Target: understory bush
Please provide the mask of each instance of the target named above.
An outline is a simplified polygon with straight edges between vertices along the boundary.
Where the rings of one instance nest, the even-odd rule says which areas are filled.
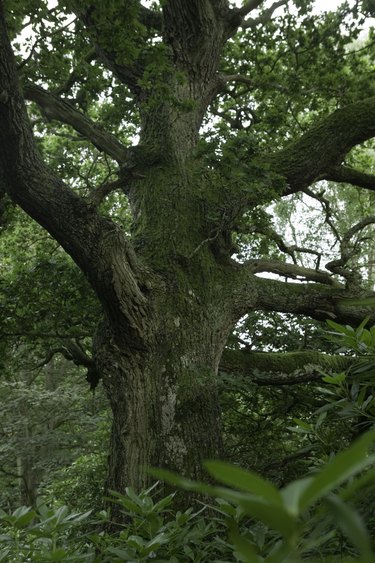
[[[360,490],[374,491],[375,471],[375,454],[370,453],[375,437],[375,430],[371,430],[354,442],[350,448],[340,453],[319,470],[280,489],[253,472],[219,461],[207,462],[206,467],[211,476],[225,486],[214,486],[194,482],[163,470],[153,470],[154,474],[178,487],[216,499],[212,504],[202,504],[198,511],[190,508],[183,512],[173,510],[173,493],[159,500],[152,499],[157,485],[138,495],[129,488],[124,496],[113,492],[111,500],[119,505],[124,517],[124,524],[118,526],[118,531],[111,533],[106,532],[110,523],[110,514],[103,511],[94,517],[91,512],[71,513],[67,507],[51,508],[41,505],[34,509],[21,507],[12,513],[0,512],[0,561],[8,563],[66,561],[85,563],[140,562],[151,560],[157,563],[201,562],[298,563],[305,561],[358,561],[362,563],[374,563],[375,555],[365,520],[351,502]]]
[[[98,511],[98,495],[92,483],[98,460],[92,457],[90,465],[83,456],[77,466],[60,476],[60,483],[51,488],[54,506],[39,504],[36,508],[20,507],[11,513],[0,510],[0,563],[49,562],[104,563],[153,561],[157,563],[228,563],[233,562],[256,563],[350,562],[371,563],[375,561],[374,541],[375,458],[374,447],[375,429],[364,430],[374,424],[375,328],[365,329],[366,320],[356,329],[330,322],[330,339],[338,343],[344,352],[356,352],[355,360],[347,371],[339,374],[323,374],[325,403],[306,420],[295,420],[295,431],[310,441],[323,442],[324,430],[339,416],[355,429],[351,436],[356,438],[349,448],[335,454],[323,455],[323,448],[315,459],[310,459],[309,472],[280,488],[256,473],[221,461],[206,462],[206,468],[212,479],[220,484],[215,486],[191,481],[165,470],[152,470],[153,475],[194,497],[206,500],[190,501],[195,506],[180,512],[174,508],[174,493],[160,499],[158,483],[137,495],[130,487],[124,495],[113,492],[108,500],[116,504],[122,515],[122,525],[111,521],[111,511]],[[90,505],[91,510],[74,512],[61,502],[77,507]],[[81,470],[83,466],[85,488],[79,493]]]

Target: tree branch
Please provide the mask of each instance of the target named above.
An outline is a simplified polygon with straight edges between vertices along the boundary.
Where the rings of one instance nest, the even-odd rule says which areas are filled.
[[[344,166],[337,166],[339,167],[334,167],[330,170],[324,175],[323,179],[340,183],[346,183],[363,188],[375,191],[375,175],[366,173]]]
[[[258,352],[254,351],[225,349],[220,362],[220,371],[240,376],[244,376],[257,385],[267,385],[276,386],[300,384],[312,381],[321,381],[322,377],[321,371],[338,372],[348,368],[353,362],[354,358],[346,356],[330,355],[310,350],[298,352]]]
[[[108,41],[103,41],[101,32],[102,30],[101,26],[96,24],[94,15],[95,15],[96,6],[94,2],[91,4],[86,4],[82,9],[82,6],[77,9],[77,15],[82,21],[93,39],[93,45],[98,56],[106,67],[113,72],[119,81],[128,86],[131,91],[136,95],[140,95],[141,89],[139,82],[143,74],[143,69],[135,62],[131,64],[120,64],[116,52],[108,48],[105,44]],[[145,9],[149,18],[151,10]],[[145,12],[141,9],[141,13],[145,16]],[[104,31],[108,31],[108,27],[105,28]]]
[[[264,0],[248,0],[243,6],[237,9],[237,13],[242,17],[244,17],[250,13],[252,11],[257,8],[262,4]]]
[[[311,283],[284,282],[254,275],[254,271],[257,267],[257,261],[250,261],[242,265],[235,265],[238,274],[232,288],[232,307],[234,321],[239,319],[251,311],[257,310],[264,311],[273,311],[306,316],[321,321],[331,318],[340,323],[358,326],[366,316],[370,317],[371,322],[375,324],[375,292],[368,291],[356,288],[356,292],[350,291],[344,286],[337,282],[329,285],[330,276],[322,271],[321,276],[324,280],[324,284],[318,281]],[[320,273],[313,270],[307,269],[306,279],[311,274],[311,280]],[[294,269],[295,265],[290,264],[285,267]],[[297,271],[301,270],[297,266]]]
[[[157,31],[161,32],[163,27],[163,17],[162,13],[150,9],[140,4],[139,11],[139,19],[142,24],[146,27],[155,29]]]
[[[319,269],[322,253],[308,248],[302,247],[295,245],[287,245],[284,240],[282,236],[269,226],[255,225],[248,231],[252,233],[257,233],[265,236],[269,239],[273,240],[281,252],[288,254],[291,258],[294,264],[297,266],[297,261],[295,256],[295,252],[312,254],[316,256],[316,271]]]
[[[102,184],[92,191],[87,198],[88,202],[95,207],[98,207],[105,197],[114,191],[120,188],[124,189],[124,184],[126,184],[125,178],[121,177],[117,179],[110,182],[106,182]]]
[[[48,119],[54,119],[71,126],[84,137],[93,143],[95,147],[109,155],[121,164],[125,161],[127,154],[127,149],[117,140],[115,136],[107,132],[76,109],[70,103],[54,94],[45,90],[39,86],[30,84],[26,84],[24,88],[24,94],[27,99],[38,104],[42,111]]]
[[[348,152],[355,146],[375,136],[375,96],[349,105],[337,110],[332,114],[321,120],[299,139],[277,153],[270,156],[268,161],[272,169],[285,179],[286,185],[282,195],[294,193],[307,187],[315,181],[326,178],[327,173],[340,163]]]
[[[325,320],[329,318],[334,318],[336,322],[357,326],[367,315],[375,323],[374,303],[375,299],[375,292],[361,293],[363,305],[358,302],[362,300],[352,299],[356,296],[349,292],[343,287],[330,287],[317,283],[286,283],[278,280],[274,280],[253,276],[257,279],[252,280],[252,291],[256,291],[256,301],[253,306],[254,296],[250,297],[253,309],[265,311],[274,311],[307,316],[319,320]],[[368,297],[368,306],[365,297]]]
[[[149,282],[149,272],[139,263],[131,246],[125,238],[123,232],[111,221],[101,216],[93,207],[79,197],[48,169],[42,160],[35,144],[22,93],[18,78],[15,60],[8,38],[2,0],[0,3],[0,183],[12,199],[55,238],[84,272],[96,292],[109,316],[116,315],[116,320],[127,328],[130,337],[139,342],[144,330],[147,300],[142,290]]]
[[[263,272],[268,272],[294,279],[302,279],[306,281],[312,281],[331,286],[340,288],[344,287],[328,273],[321,270],[318,270],[307,268],[293,264],[282,262],[278,260],[255,259],[246,261],[244,266],[249,268],[253,274]]]
[[[275,2],[267,9],[262,12],[261,15],[256,18],[245,20],[242,24],[242,28],[246,29],[250,28],[254,29],[256,27],[265,23],[271,19],[273,14],[276,9],[280,7],[288,4],[289,0],[280,0]]]
[[[254,81],[251,79],[245,76],[238,74],[231,74],[219,73],[218,75],[218,79],[222,85],[226,84],[229,82],[236,82],[245,84],[253,88],[254,86]]]
[[[327,269],[336,274],[343,276],[347,281],[348,289],[352,284],[359,286],[362,280],[360,275],[355,271],[346,267],[346,266],[350,259],[359,254],[360,250],[359,245],[359,241],[352,242],[353,237],[368,226],[375,223],[375,216],[370,216],[364,218],[350,228],[344,235],[340,241],[340,258],[329,262],[325,266]]]

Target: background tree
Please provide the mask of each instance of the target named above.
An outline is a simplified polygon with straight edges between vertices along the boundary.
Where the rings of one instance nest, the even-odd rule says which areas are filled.
[[[27,2],[0,1],[2,12],[0,42],[0,189],[7,203],[8,197],[50,233],[85,275],[103,309],[88,362],[91,372],[102,378],[113,412],[108,487],[121,491],[129,483],[139,490],[147,484],[146,466],[167,466],[194,477],[201,477],[201,458],[222,456],[222,447],[217,374],[223,350],[238,320],[254,311],[274,311],[358,324],[368,312],[374,297],[350,264],[358,245],[353,238],[374,223],[374,216],[363,217],[342,234],[335,258],[324,265],[319,251],[303,247],[291,248],[275,230],[264,208],[273,201],[303,192],[311,193],[327,206],[321,193],[309,187],[323,179],[374,190],[374,176],[344,163],[352,148],[374,137],[375,109],[370,64],[372,43],[357,52],[348,50],[365,20],[367,6],[341,7],[334,13],[313,15],[310,2],[278,2],[257,12],[262,3],[250,1],[237,8],[225,0],[166,1],[148,8],[137,2],[62,2],[51,8],[41,1]],[[26,57],[17,47],[19,32],[25,24],[34,31]],[[262,236],[270,238],[287,258],[266,258],[262,248]],[[294,372],[306,359],[288,357],[284,368],[281,355],[277,358],[280,371]],[[316,255],[314,266],[299,264],[296,253]],[[302,282],[294,283],[258,277],[266,272]],[[286,6],[281,16],[273,17],[279,6]],[[7,36],[14,40],[15,58]],[[140,142],[131,145],[136,132]]]

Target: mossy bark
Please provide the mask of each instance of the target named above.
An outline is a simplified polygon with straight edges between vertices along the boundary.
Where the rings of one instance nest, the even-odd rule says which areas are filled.
[[[248,376],[249,380],[257,383],[275,385],[282,385],[294,383],[302,383],[311,379],[321,379],[322,375],[321,370],[329,372],[339,372],[348,368],[353,362],[353,357],[326,354],[313,350],[294,352],[257,352],[243,349],[239,350],[225,349],[220,364],[220,370],[242,376]]]

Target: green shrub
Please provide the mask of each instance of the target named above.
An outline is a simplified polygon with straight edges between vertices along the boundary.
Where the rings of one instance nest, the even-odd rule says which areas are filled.
[[[190,481],[167,471],[154,469],[153,474],[185,489],[221,499],[220,510],[225,520],[233,547],[233,553],[237,561],[260,563],[298,563],[306,558],[310,561],[359,561],[369,563],[375,561],[375,555],[368,530],[362,517],[349,502],[362,487],[375,483],[375,454],[368,453],[375,439],[375,429],[362,436],[348,449],[340,453],[321,469],[302,479],[295,480],[279,490],[273,484],[254,473],[226,463],[217,461],[207,462],[206,467],[213,478],[227,486],[212,486]],[[241,528],[241,519],[250,516],[255,524],[245,529]],[[345,537],[346,542],[335,542],[332,554],[332,540]],[[261,523],[264,533],[259,536],[257,523]]]
[[[125,523],[114,533],[108,534],[108,514],[103,511],[90,523],[90,513],[71,513],[65,505],[54,510],[42,505],[35,509],[22,507],[10,514],[0,511],[0,562],[19,563],[34,561],[67,561],[85,563],[145,562],[151,560],[157,563],[181,563],[190,561],[200,563],[229,563],[233,561],[253,563],[301,563],[305,561],[358,561],[362,563],[373,563],[375,555],[365,521],[350,502],[358,492],[375,484],[375,454],[368,453],[375,439],[375,429],[363,435],[348,449],[340,453],[322,468],[305,478],[293,481],[281,489],[254,473],[223,462],[213,461],[206,464],[209,474],[225,486],[213,486],[193,482],[166,471],[156,469],[153,473],[175,485],[216,499],[216,504],[196,511],[190,508],[183,512],[173,510],[173,493],[158,501],[152,498],[156,486],[138,495],[128,488],[124,496],[113,492],[112,499],[121,509]]]

